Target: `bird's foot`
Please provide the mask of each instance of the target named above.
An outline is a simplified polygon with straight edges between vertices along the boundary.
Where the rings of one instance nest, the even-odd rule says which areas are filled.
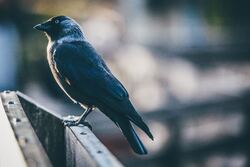
[[[80,123],[78,123],[79,117],[78,116],[68,115],[70,116],[63,117],[63,122],[64,126],[76,126]]]
[[[68,115],[70,116],[63,117],[63,122],[64,126],[79,126],[77,125],[81,124],[88,127],[91,131],[92,129],[92,127],[89,123],[89,122],[82,120],[81,120],[79,116]]]

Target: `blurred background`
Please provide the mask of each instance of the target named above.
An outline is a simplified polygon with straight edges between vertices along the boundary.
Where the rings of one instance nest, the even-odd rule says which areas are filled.
[[[72,1],[60,0],[0,0],[0,91],[8,89],[22,91],[44,106],[62,115],[75,114],[81,114],[82,110],[68,99],[59,88],[53,79],[46,61],[46,51],[47,39],[43,34],[32,29],[34,25],[46,20],[55,15],[67,15],[77,20],[80,24],[88,39],[103,57],[113,72],[129,91],[131,99],[137,110],[143,115],[156,139],[152,142],[139,129],[138,131],[149,152],[148,156],[138,156],[132,153],[125,139],[112,122],[99,112],[93,112],[88,118],[94,132],[98,137],[125,166],[147,167],[156,166],[163,167],[167,166],[176,167],[250,167],[250,126],[249,122],[250,116],[250,76],[250,2],[246,0],[233,1],[203,0],[178,0],[174,1],[166,0],[76,0]]]

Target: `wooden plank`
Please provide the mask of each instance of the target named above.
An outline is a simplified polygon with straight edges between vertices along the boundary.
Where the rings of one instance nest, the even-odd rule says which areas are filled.
[[[67,154],[66,153],[67,161],[67,167],[75,166],[76,167],[90,167],[88,166],[95,167],[121,167],[122,165],[106,148],[96,137],[88,127],[85,127],[80,125],[78,126],[67,127],[65,131],[66,144],[66,148]]]
[[[27,166],[46,167],[52,166],[35,133],[22,108],[19,100],[15,93],[15,92],[6,91],[0,94],[1,98],[1,114],[6,113],[9,121],[12,128],[10,129],[4,126],[4,130],[10,131],[14,137],[8,136],[5,138],[8,140],[15,140],[16,143],[18,143],[19,151],[13,150],[9,150],[8,144],[0,148],[3,152],[7,151],[13,155],[18,154],[22,154],[17,157],[10,156],[10,159],[4,158],[4,163],[17,163],[17,165],[2,165],[5,166],[22,166],[22,164],[27,164]],[[18,147],[14,143],[13,146]],[[7,149],[1,149],[5,147]]]

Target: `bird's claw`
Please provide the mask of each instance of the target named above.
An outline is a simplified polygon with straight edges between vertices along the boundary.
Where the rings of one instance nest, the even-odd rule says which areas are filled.
[[[64,126],[76,126],[80,123],[78,123],[79,117],[71,115],[68,116],[64,117],[63,118],[63,122]]]
[[[64,126],[79,126],[77,125],[81,124],[88,127],[91,131],[92,129],[92,127],[89,123],[89,122],[82,120],[80,120],[80,117],[71,115],[68,116],[64,117],[63,118],[63,122]]]

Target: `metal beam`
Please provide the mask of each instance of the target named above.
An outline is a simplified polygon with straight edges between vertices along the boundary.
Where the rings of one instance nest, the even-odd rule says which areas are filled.
[[[1,127],[0,134],[1,134],[0,143],[1,148],[0,151],[0,166],[30,166],[47,167],[52,166],[34,131],[33,130],[31,125],[23,110],[19,100],[15,93],[15,92],[6,91],[0,94],[1,99],[0,102],[0,120],[1,124],[0,129]]]
[[[88,167],[92,166],[109,167],[121,167],[122,165],[94,135],[89,128],[82,126],[75,126],[71,127],[67,127],[65,132],[67,156],[67,167],[73,167],[71,166],[80,167]]]
[[[64,128],[61,117],[52,113],[54,111],[50,111],[35,102],[30,98],[20,92],[16,92],[26,113],[30,121],[40,140],[48,154],[54,166],[81,167],[121,167],[122,165],[116,158],[97,138],[90,129],[82,125],[69,127]]]

